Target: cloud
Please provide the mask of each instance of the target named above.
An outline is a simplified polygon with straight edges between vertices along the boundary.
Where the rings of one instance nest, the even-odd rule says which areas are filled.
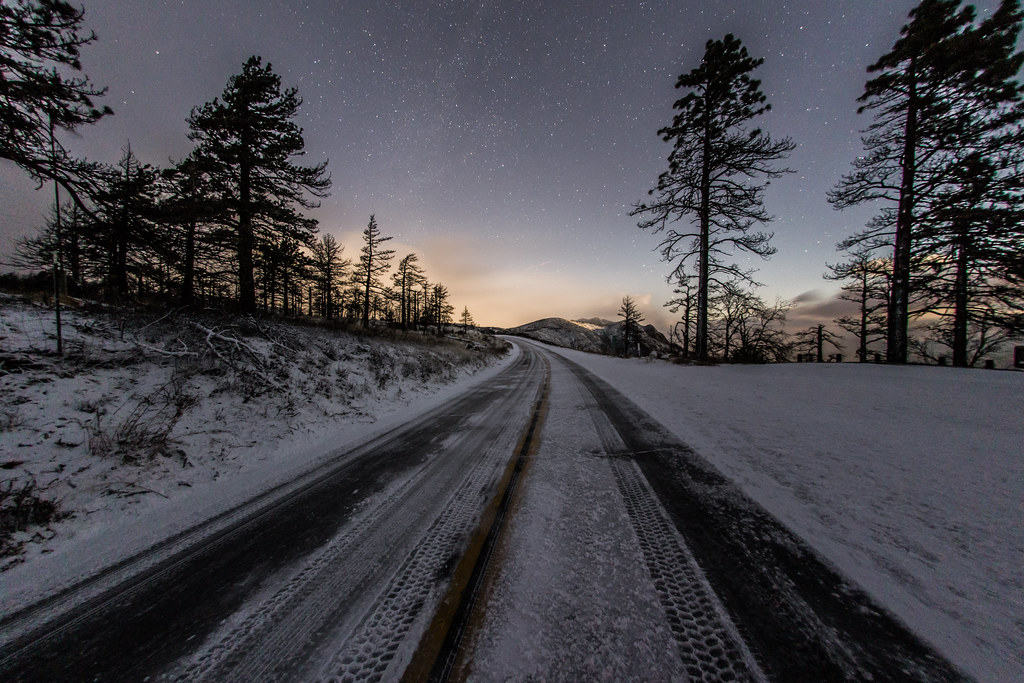
[[[857,315],[858,308],[856,304],[839,298],[839,293],[837,292],[829,296],[810,300],[805,303],[796,303],[787,315],[786,327],[789,332],[794,332],[821,324],[832,330],[842,338],[848,335],[834,323],[834,319],[846,315]]]
[[[799,304],[815,302],[823,300],[825,294],[819,289],[812,289],[801,293],[792,298],[791,301],[795,304]]]

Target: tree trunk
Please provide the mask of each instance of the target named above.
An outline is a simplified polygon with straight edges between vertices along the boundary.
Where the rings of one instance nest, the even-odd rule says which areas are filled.
[[[290,315],[291,311],[289,309],[289,297],[291,284],[289,271],[286,267],[282,275],[282,313],[286,316]]]
[[[959,236],[957,248],[956,269],[954,291],[953,354],[953,366],[958,367],[965,367],[969,366],[968,355],[968,232],[966,224],[960,224],[959,229]]]
[[[115,288],[119,297],[123,298],[127,296],[129,289],[127,273],[127,238],[126,238],[127,224],[126,223],[121,226],[115,248]]]
[[[401,317],[401,326],[403,331],[408,329],[408,289],[407,284],[408,276],[407,272],[402,274],[400,292],[400,299],[401,309],[400,313]]]
[[[239,304],[241,311],[249,313],[256,311],[256,305],[253,254],[254,244],[252,205],[250,178],[251,169],[247,160],[243,159],[239,168],[239,208],[238,241],[237,246],[238,254]],[[248,143],[243,135],[242,143],[243,147]]]
[[[709,266],[710,194],[710,125],[708,121],[707,104],[705,104],[705,118],[701,175],[701,206],[699,219],[700,223],[700,243],[696,332],[696,354],[698,361],[708,361],[708,310]]]
[[[184,305],[191,305],[194,301],[195,277],[194,261],[195,259],[195,240],[196,224],[194,220],[190,220],[186,226],[184,263],[183,266],[183,282],[181,300]]]
[[[860,318],[860,333],[858,353],[859,358],[859,362],[864,363],[867,361],[867,340],[868,302],[870,294],[868,282],[867,269],[863,268],[861,274],[862,284],[860,305],[861,303]]]
[[[333,300],[332,296],[333,282],[333,274],[329,268],[325,271],[325,318],[329,319],[333,319]]]
[[[690,338],[691,304],[692,295],[687,291],[684,312],[684,324],[683,347],[683,358],[689,358]]]
[[[917,130],[918,122],[917,67],[916,58],[911,57],[908,76],[909,84],[904,139],[903,170],[901,182],[894,249],[892,290],[888,308],[887,331],[887,362],[905,364],[908,359],[908,338],[910,282],[910,263],[915,192]]]
[[[364,329],[368,329],[369,325],[370,300],[372,281],[372,239],[367,244],[367,259],[365,289],[365,296],[362,321]]]
[[[823,325],[819,324],[817,328],[816,349],[817,347],[817,362],[822,364],[823,360]]]
[[[80,243],[79,209],[77,204],[72,204],[72,210],[71,219],[68,226],[70,232],[69,239],[70,243],[69,248],[69,261],[72,287],[77,294],[81,286],[81,277],[80,256],[81,252]]]

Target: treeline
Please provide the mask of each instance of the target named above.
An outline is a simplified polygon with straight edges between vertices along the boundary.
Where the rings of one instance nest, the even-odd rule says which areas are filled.
[[[889,363],[906,363],[912,350],[927,360],[950,354],[954,365],[972,366],[1010,338],[1024,334],[1024,89],[1018,79],[1024,56],[1015,47],[1023,25],[1019,0],[1003,0],[993,15],[979,22],[974,7],[955,0],[923,0],[911,13],[892,49],[870,65],[858,112],[872,116],[862,138],[864,151],[827,198],[837,210],[868,203],[880,210],[863,230],[839,243],[843,260],[829,267],[825,277],[841,283],[841,298],[851,302],[856,313],[836,319],[835,324],[854,337],[859,361],[882,348]],[[771,220],[762,199],[769,180],[791,171],[780,165],[795,147],[792,139],[774,139],[754,122],[771,108],[752,72],[764,62],[750,56],[736,37],[708,41],[702,63],[676,81],[685,94],[673,104],[677,114],[658,134],[673,147],[648,201],[635,205],[640,227],[662,235],[661,257],[674,266],[668,277],[677,296],[666,305],[683,312],[681,342],[697,359],[778,356],[780,328],[786,305],[768,305],[755,295],[754,272],[733,262],[738,256],[772,256],[771,234],[758,229]],[[803,335],[817,351],[835,334],[814,327]]]
[[[304,132],[294,121],[302,102],[296,89],[283,87],[279,76],[257,56],[250,57],[217,98],[193,108],[187,120],[191,153],[162,169],[140,161],[128,145],[116,163],[105,164],[75,159],[62,145],[59,133],[77,130],[112,113],[93,104],[104,92],[82,75],[78,50],[96,39],[82,30],[83,11],[61,0],[25,0],[0,6],[0,156],[16,163],[41,184],[53,182],[56,196],[51,216],[38,235],[20,242],[14,264],[23,268],[47,270],[54,274],[58,291],[102,297],[110,301],[148,300],[177,301],[184,305],[228,305],[244,312],[266,311],[360,321],[365,327],[378,320],[408,328],[452,323],[453,309],[446,286],[428,281],[416,254],[405,255],[391,272],[395,255],[372,215],[363,234],[361,249],[355,260],[344,258],[344,247],[330,234],[319,234],[318,221],[306,215],[331,188],[326,161],[306,166],[298,162],[305,152]]]

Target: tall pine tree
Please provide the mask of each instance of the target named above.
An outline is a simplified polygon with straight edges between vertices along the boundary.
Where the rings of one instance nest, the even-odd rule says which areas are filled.
[[[390,263],[396,251],[390,249],[386,249],[382,245],[393,238],[389,236],[383,236],[375,220],[375,216],[371,214],[367,226],[363,231],[363,243],[358,264],[353,274],[353,283],[359,286],[362,291],[362,326],[368,328],[373,295],[381,291],[381,280],[390,268]]]
[[[84,11],[63,0],[6,0],[0,4],[0,158],[12,161],[39,181],[52,179],[66,188],[80,208],[86,208],[82,192],[91,188],[95,165],[72,158],[57,137],[51,138],[51,130],[74,131],[112,113],[108,107],[99,107],[93,102],[106,91],[94,86],[82,72],[79,50],[95,40],[95,35],[82,29]]]
[[[195,154],[208,165],[213,185],[220,191],[220,200],[232,219],[231,223],[235,232],[239,306],[244,311],[256,311],[254,259],[258,238],[271,239],[287,236],[308,245],[316,231],[316,224],[298,211],[319,206],[311,197],[326,197],[330,184],[325,162],[311,166],[301,166],[292,161],[304,151],[303,131],[293,121],[302,102],[295,88],[282,90],[280,77],[256,55],[246,61],[240,73],[231,77],[221,97],[194,109],[189,117],[190,139],[197,143]]]
[[[867,69],[874,77],[867,81],[858,112],[870,112],[874,118],[861,139],[866,153],[853,161],[854,170],[840,181],[828,198],[838,210],[866,202],[882,202],[884,207],[866,231],[842,243],[843,248],[860,243],[888,243],[893,250],[893,273],[887,313],[887,361],[902,364],[908,360],[910,305],[912,297],[912,261],[915,231],[933,209],[945,175],[947,156],[954,147],[959,120],[955,95],[962,93],[971,58],[966,48],[974,17],[973,7],[961,7],[961,0],[924,0],[912,10],[893,48]]]
[[[996,329],[1012,327],[1013,314],[1024,307],[1024,284],[1012,277],[1012,262],[1024,242],[1024,88],[1017,79],[1024,57],[1014,49],[1021,31],[1022,15],[1018,0],[1004,0],[995,13],[964,37],[973,61],[963,69],[963,89],[956,99],[959,124],[956,130],[956,144],[948,157],[946,183],[931,216],[921,227],[915,250],[931,271],[924,281],[925,297],[930,300],[932,311],[948,321],[953,364],[962,367],[972,363],[968,353],[969,341],[982,326]]]
[[[738,39],[728,34],[721,40],[709,40],[700,66],[679,77],[676,86],[688,92],[672,106],[677,111],[671,124],[658,132],[665,141],[673,143],[668,170],[660,175],[656,187],[650,191],[653,201],[636,205],[631,215],[644,215],[638,227],[665,235],[660,244],[662,259],[681,268],[689,261],[696,260],[697,294],[695,349],[698,360],[708,359],[708,306],[710,285],[734,278],[749,279],[749,273],[724,260],[737,252],[748,252],[766,258],[776,251],[770,245],[771,235],[753,228],[771,220],[762,203],[766,181],[787,172],[776,165],[796,147],[790,139],[775,140],[752,122],[770,109],[758,81],[749,76],[764,60],[752,58]],[[689,228],[676,228],[682,218],[689,222]]]

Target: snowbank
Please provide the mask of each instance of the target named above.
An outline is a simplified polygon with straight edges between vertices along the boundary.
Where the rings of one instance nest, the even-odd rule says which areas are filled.
[[[893,367],[847,363],[700,367],[631,359],[626,360],[551,348],[609,382],[682,439],[910,627],[961,668],[981,680],[1024,680],[1024,373],[915,366]]]
[[[318,328],[269,323],[258,333],[224,325],[217,328],[226,338],[242,340],[256,355],[227,356],[230,344],[218,346],[226,360],[172,354],[199,350],[213,321],[201,319],[193,337],[177,335],[174,323],[131,321],[124,333],[108,315],[70,311],[65,314],[65,342],[70,359],[60,363],[46,353],[52,324],[47,311],[4,297],[0,301],[0,431],[0,480],[19,486],[33,480],[41,497],[56,501],[65,517],[9,535],[0,598],[6,613],[57,590],[316,467],[320,463],[424,413],[502,370],[516,355],[466,351],[464,344],[407,338],[373,339]],[[152,454],[131,458],[127,446],[153,446]]]

